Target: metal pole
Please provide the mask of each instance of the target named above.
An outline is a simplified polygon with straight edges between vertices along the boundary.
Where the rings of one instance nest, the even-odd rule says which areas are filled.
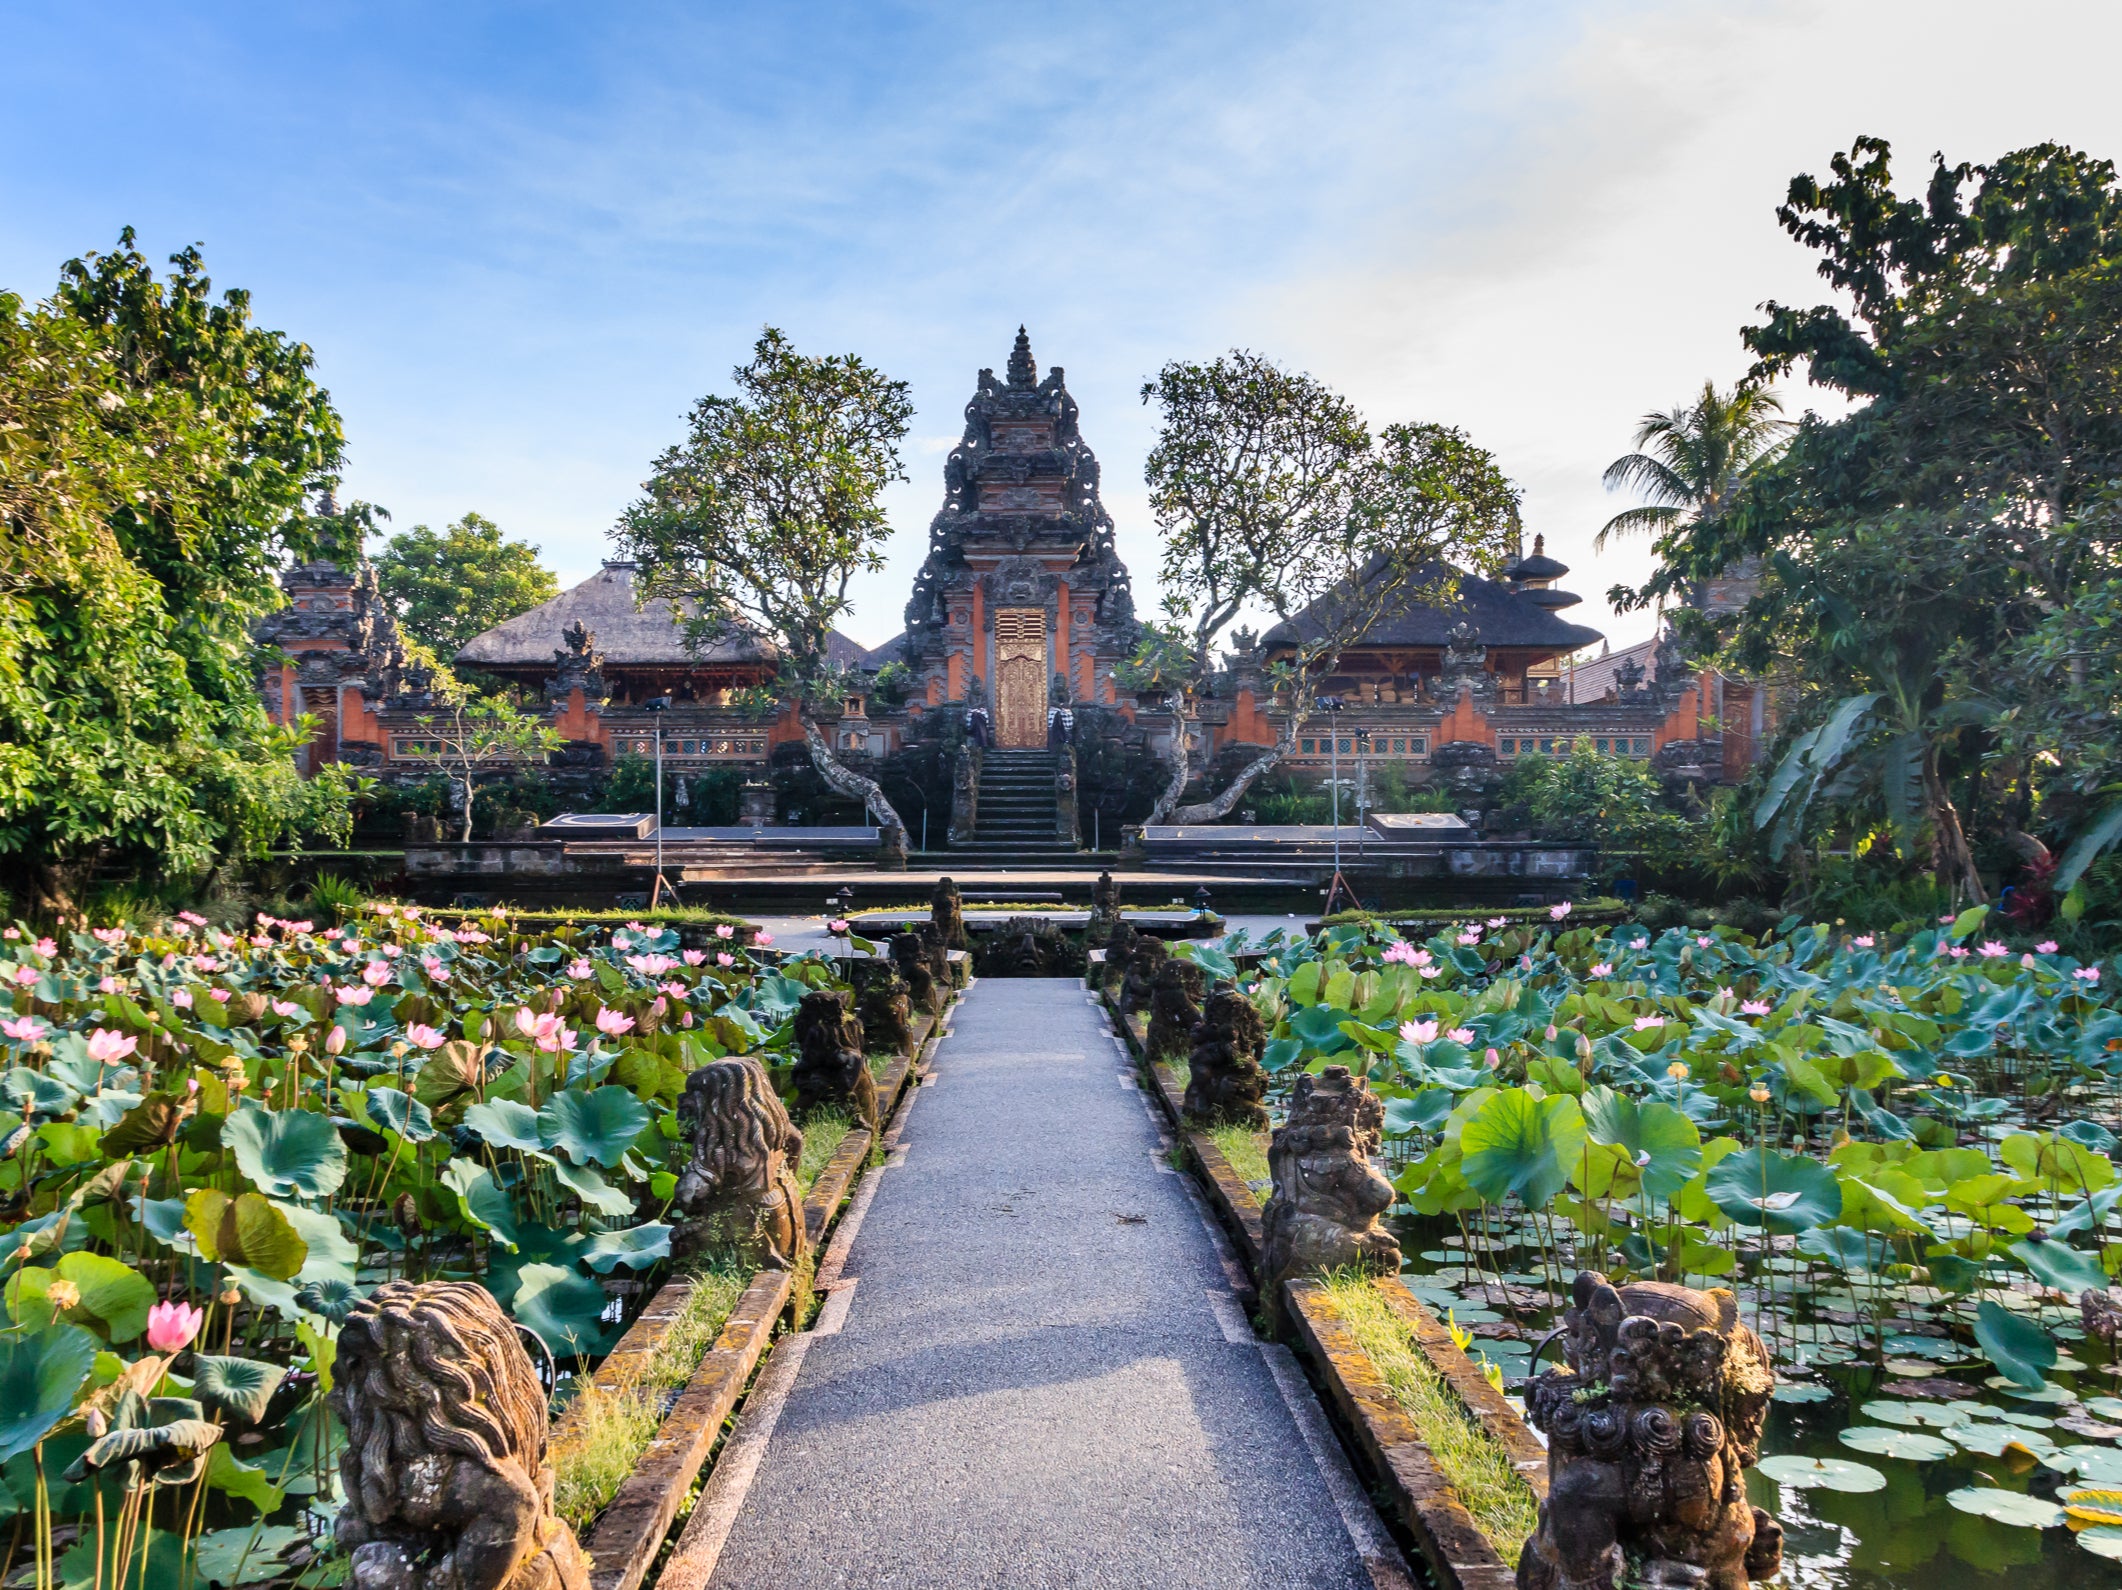
[[[1338,712],[1329,708],[1330,730],[1330,786],[1332,806],[1333,836],[1333,857],[1334,871],[1338,875],[1341,869],[1338,804]]]
[[[655,857],[656,883],[660,887],[663,871],[663,801],[661,719],[659,715],[654,723],[655,744],[655,785],[656,846]]]

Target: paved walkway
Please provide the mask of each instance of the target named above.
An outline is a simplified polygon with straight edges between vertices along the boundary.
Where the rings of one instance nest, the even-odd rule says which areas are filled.
[[[886,1169],[872,1173],[847,1218],[861,1222],[837,1272],[829,1258],[820,1280],[836,1283],[813,1331],[779,1347],[679,1549],[687,1581],[733,1590],[830,1587],[1108,1587],[1138,1590],[1406,1586],[1406,1571],[1348,1468],[1289,1351],[1256,1343],[1231,1293],[1232,1262],[1185,1178],[1171,1171],[1159,1130],[1101,1013],[1075,981],[984,979],[965,998]]]

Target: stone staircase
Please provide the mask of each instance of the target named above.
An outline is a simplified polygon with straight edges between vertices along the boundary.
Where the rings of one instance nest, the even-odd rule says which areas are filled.
[[[977,820],[971,841],[952,845],[952,856],[983,867],[1035,867],[1075,864],[1081,859],[1078,848],[1059,839],[1056,815],[1056,759],[1051,749],[1007,750],[996,748],[984,752],[977,803]]]

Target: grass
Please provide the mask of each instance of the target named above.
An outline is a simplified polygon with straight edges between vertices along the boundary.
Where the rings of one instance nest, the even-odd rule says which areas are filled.
[[[555,1510],[581,1532],[613,1498],[661,1426],[671,1395],[688,1381],[715,1341],[751,1278],[731,1270],[711,1268],[698,1272],[684,1307],[652,1352],[621,1377],[587,1379],[569,1405],[564,1422],[557,1421],[550,1456],[555,1470]]]
[[[1319,918],[1320,926],[1343,926],[1444,927],[1467,922],[1482,922],[1498,918],[1513,926],[1552,924],[1549,906],[1496,908],[1470,905],[1453,910],[1428,909],[1381,912],[1350,910]],[[1580,926],[1587,917],[1600,921],[1621,920],[1630,914],[1628,903],[1612,897],[1595,897],[1574,902],[1564,925]]]
[[[1340,1315],[1430,1449],[1431,1455],[1483,1532],[1507,1563],[1516,1565],[1525,1541],[1538,1525],[1538,1506],[1534,1493],[1512,1467],[1506,1453],[1492,1441],[1413,1340],[1406,1327],[1368,1278],[1347,1270],[1326,1277],[1325,1286]]]
[[[1231,1167],[1245,1183],[1254,1184],[1270,1181],[1271,1177],[1267,1155],[1270,1133],[1239,1125],[1226,1125],[1212,1128],[1208,1134]]]
[[[798,1182],[807,1196],[817,1177],[823,1171],[853,1127],[853,1122],[838,1110],[828,1109],[813,1114],[803,1122],[804,1145],[797,1173]]]

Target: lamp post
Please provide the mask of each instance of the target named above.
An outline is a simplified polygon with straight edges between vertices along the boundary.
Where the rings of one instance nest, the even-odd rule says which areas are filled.
[[[1367,786],[1367,756],[1370,749],[1370,731],[1362,726],[1352,730],[1357,764],[1354,786],[1358,823],[1359,858],[1364,855],[1367,837],[1366,815],[1369,797]]]
[[[672,706],[672,697],[666,694],[646,700],[643,707],[653,714],[655,798],[655,872],[649,905],[652,911],[658,906],[661,892],[667,887],[663,870],[663,838],[662,715]]]
[[[1338,804],[1339,790],[1338,765],[1338,714],[1343,704],[1338,696],[1328,695],[1319,698],[1317,705],[1328,714],[1330,726],[1330,775],[1329,782],[1333,827],[1333,855],[1334,873],[1338,879],[1341,869]]]

